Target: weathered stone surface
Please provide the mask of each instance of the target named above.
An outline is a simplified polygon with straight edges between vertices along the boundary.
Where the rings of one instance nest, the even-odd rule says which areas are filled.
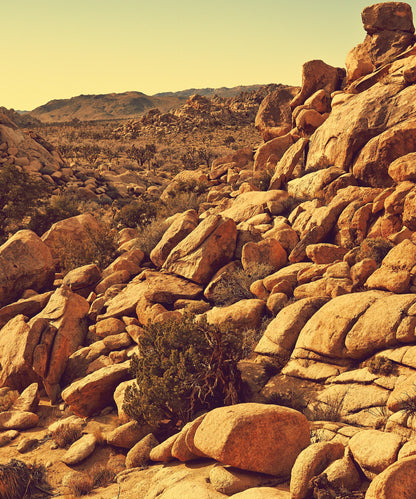
[[[287,256],[286,252],[280,243],[275,239],[271,238],[260,241],[259,243],[254,242],[250,242],[243,245],[241,262],[244,269],[249,270],[257,267],[262,264],[270,265],[270,273],[275,272],[286,264],[287,260]]]
[[[81,417],[88,417],[109,405],[111,405],[115,388],[128,377],[130,361],[127,361],[121,364],[117,364],[100,369],[79,380],[74,382],[62,392],[62,398],[70,407],[72,412]]]
[[[336,245],[331,244],[327,243],[310,244],[306,249],[306,254],[314,263],[318,264],[322,264],[331,263],[342,259],[347,252],[347,250]]]
[[[281,160],[284,154],[294,143],[294,139],[289,132],[285,135],[277,137],[259,146],[254,156],[254,171],[260,171],[264,169],[268,166],[274,166]]]
[[[216,465],[210,470],[209,477],[210,482],[217,491],[229,496],[254,487],[273,485],[276,480],[267,475],[246,471],[239,470],[235,468],[227,466]]]
[[[88,457],[94,452],[97,442],[96,437],[92,434],[84,434],[81,438],[74,442],[66,452],[62,458],[62,462],[68,465],[73,465],[77,464],[82,461]]]
[[[406,499],[416,499],[416,457],[412,456],[400,460],[390,466],[374,478],[366,492],[365,499],[388,499],[396,497]]]
[[[402,443],[401,437],[393,433],[389,433],[376,430],[365,430],[358,433],[351,438],[349,442],[349,447],[355,460],[359,465],[366,476],[371,480],[377,475],[383,471],[396,461],[398,453]]]
[[[411,86],[405,88],[401,83],[393,83],[388,85],[376,84],[363,93],[348,96],[348,98],[334,107],[329,117],[322,126],[318,128],[310,139],[310,145],[308,154],[307,169],[325,168],[329,166],[337,166],[346,170],[351,167],[354,159],[364,146],[366,150],[365,157],[369,159],[371,167],[376,175],[375,179],[381,179],[384,185],[392,182],[387,173],[388,168],[392,161],[403,155],[414,151],[407,149],[403,137],[412,135],[412,126],[407,133],[402,125],[410,126],[409,119],[416,115],[416,107],[414,100],[415,88]],[[396,126],[399,132],[398,137],[397,148],[386,136],[382,143],[386,146],[374,156],[374,147],[382,142],[377,141],[366,146],[369,140]],[[356,168],[363,172],[365,163],[364,155],[359,154],[360,158]],[[374,161],[377,157],[383,161],[384,167],[378,167]],[[386,142],[393,144],[390,153]],[[371,176],[370,166],[364,170]],[[372,182],[371,177],[362,180],[366,182]]]
[[[218,215],[212,215],[207,218],[172,250],[162,267],[167,270],[201,284],[206,284],[212,276],[219,268],[227,263],[232,259],[236,245],[237,231],[236,226],[234,221],[230,219],[225,219]]]
[[[94,264],[89,264],[75,269],[71,271],[65,276],[63,280],[63,284],[69,287],[72,291],[77,293],[86,298],[90,293],[101,278],[101,273],[98,267]]]
[[[198,215],[195,210],[188,210],[180,215],[168,228],[155,248],[150,252],[150,258],[157,267],[161,267],[175,246],[194,230],[198,224]]]
[[[306,298],[289,305],[279,312],[275,318],[271,321],[255,349],[256,353],[276,356],[285,359],[289,357],[297,340],[299,333],[306,323],[312,316],[326,301],[324,298]]]
[[[399,326],[403,319],[406,312],[415,301],[415,296],[411,294],[395,295],[379,291],[371,291],[336,297],[320,309],[307,323],[300,333],[295,349],[294,355],[297,349],[309,350],[333,358],[344,358],[361,359],[375,352],[398,344],[402,341],[412,341],[408,339],[402,339],[399,330]]]
[[[215,307],[206,313],[206,316],[208,323],[218,325],[228,323],[232,327],[238,329],[247,329],[256,328],[260,325],[266,306],[265,302],[263,300],[255,299],[247,299],[245,300],[241,300],[231,305],[223,307]]]
[[[153,461],[169,462],[173,459],[172,452],[172,448],[179,434],[179,433],[173,435],[166,440],[160,444],[156,446],[151,449],[149,457]]]
[[[32,428],[37,426],[39,422],[39,418],[36,414],[29,412],[19,411],[9,410],[11,411],[0,412],[0,430],[24,430]]]
[[[127,449],[130,449],[143,438],[148,435],[150,430],[147,425],[141,425],[136,421],[130,421],[116,428],[110,432],[105,435],[106,442],[110,445]]]
[[[309,423],[303,415],[295,410],[284,407],[250,403],[218,408],[208,413],[195,433],[194,442],[196,447],[208,456],[235,467],[251,471],[255,471],[287,478],[299,452],[308,445],[310,439],[309,434]]]
[[[269,94],[264,98],[259,107],[255,120],[255,126],[261,133],[265,141],[287,134],[292,129],[292,113],[289,104],[298,91],[298,87],[290,87],[282,86]]]
[[[38,383],[33,383],[27,387],[13,403],[11,409],[15,411],[19,411],[36,413],[38,408],[40,398],[39,395],[39,388]]]
[[[59,251],[64,249],[69,243],[73,249],[81,251],[95,238],[99,238],[102,230],[101,224],[90,213],[86,213],[57,222],[42,236],[42,241],[49,247],[54,257],[57,258]]]
[[[278,189],[285,183],[292,179],[292,175],[309,141],[307,138],[300,138],[285,152],[280,160],[277,164],[273,176],[270,181],[269,189]]]
[[[137,305],[142,298],[153,302],[173,304],[177,300],[182,298],[195,299],[202,292],[202,288],[197,284],[188,281],[178,276],[146,270],[143,274],[138,276],[134,279],[118,294],[107,302],[107,312],[100,317],[101,319],[134,315]]]
[[[342,488],[348,490],[359,490],[361,483],[361,478],[358,470],[351,457],[347,454],[346,456],[331,463],[324,471],[325,474],[330,485],[335,488]]]
[[[70,355],[83,343],[87,330],[87,316],[89,309],[89,303],[82,297],[64,286],[56,290],[44,310],[28,322],[32,330],[33,337],[37,334],[39,339],[33,350],[33,370],[42,377],[44,386],[49,396],[54,400],[59,390],[59,381],[65,369],[66,363]]]
[[[124,322],[118,319],[114,318],[109,318],[97,322],[95,326],[95,334],[101,338],[103,338],[112,335],[116,335],[125,331],[126,326],[125,326]]]
[[[231,498],[236,499],[290,499],[290,493],[285,490],[277,488],[271,487],[255,487],[232,495]]]
[[[126,457],[126,469],[137,467],[144,466],[149,463],[150,457],[150,453],[152,449],[159,445],[159,443],[155,436],[151,433],[144,437],[131,448]]]
[[[407,3],[399,2],[386,2],[384,3],[379,3],[365,8],[362,13],[362,19],[364,27],[368,34],[373,34],[383,30],[390,30],[405,31],[410,33],[414,33],[413,19],[411,7]]]
[[[391,163],[388,168],[388,173],[391,178],[397,183],[405,181],[409,181],[416,182],[416,155],[415,151],[400,157]]]
[[[276,203],[281,205],[283,211],[288,198],[288,194],[286,191],[278,190],[271,190],[269,191],[254,191],[241,194],[235,199],[231,207],[221,212],[221,216],[233,219],[237,223],[249,220],[251,218],[256,215],[267,212],[269,203]]]
[[[368,141],[361,151],[354,163],[353,169],[353,173],[356,178],[374,187],[389,187],[392,183],[391,179],[388,173],[388,168],[393,161],[407,154],[416,150],[416,121],[407,120],[403,123],[397,124]]]
[[[0,306],[3,306],[14,301],[24,290],[29,288],[39,291],[53,283],[54,275],[54,265],[50,250],[34,232],[27,230],[21,230],[16,233],[5,243],[0,247]]]
[[[35,294],[27,298],[23,298],[0,309],[0,329],[10,320],[16,316],[20,314],[28,317],[32,317],[40,312],[46,305],[53,292],[51,291],[41,294]]]
[[[125,252],[117,258],[109,265],[103,270],[102,275],[104,280],[114,273],[119,272],[128,272],[130,276],[136,275],[140,272],[141,268],[140,266],[144,258],[144,252],[137,248],[133,248]]]
[[[321,473],[334,461],[341,458],[344,453],[344,446],[342,443],[324,442],[319,442],[309,446],[299,454],[292,469],[290,483],[290,487],[291,499],[304,499],[312,492],[310,484],[310,480]]]
[[[302,67],[302,87],[300,92],[295,97],[290,104],[291,108],[293,109],[301,105],[318,90],[324,89],[330,94],[339,89],[341,82],[345,75],[345,70],[340,68],[336,68],[328,65],[320,60],[314,60],[305,63]]]

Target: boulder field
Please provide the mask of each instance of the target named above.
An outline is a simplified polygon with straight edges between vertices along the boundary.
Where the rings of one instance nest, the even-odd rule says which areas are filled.
[[[48,445],[48,467],[62,466],[68,472],[107,449],[117,449],[123,463],[115,483],[102,490],[100,497],[189,498],[275,498],[344,497],[345,490],[365,499],[416,498],[416,41],[410,5],[399,2],[385,2],[365,8],[362,15],[366,39],[347,54],[346,69],[332,67],[320,60],[309,61],[302,68],[302,88],[279,87],[262,101],[255,122],[264,140],[255,151],[247,148],[215,160],[209,172],[180,172],[180,180],[197,177],[209,187],[208,201],[198,213],[192,209],[168,218],[166,232],[148,255],[134,246],[135,230],[120,233],[119,257],[102,270],[92,263],[75,269],[59,280],[55,274],[56,248],[65,237],[74,247],[102,228],[91,213],[56,222],[41,238],[27,230],[16,232],[0,249],[0,453],[11,457],[17,444],[25,457],[35,458]],[[237,334],[259,333],[252,354],[238,364],[245,384],[245,402],[209,410],[166,439],[157,439],[150,428],[128,418],[122,408],[125,389],[135,383],[128,368],[145,325],[182,317],[189,310],[213,324],[229,323]],[[57,155],[25,136],[24,147],[31,159],[22,163],[46,176],[41,161],[52,161],[55,173],[64,167]],[[80,428],[79,438],[64,452],[50,446],[50,433],[69,421]],[[218,302],[221,292],[235,297],[244,273],[258,277],[246,285],[245,295],[231,303]],[[0,142],[24,140],[12,124],[0,122]],[[269,188],[262,192],[249,181],[258,172],[269,175]],[[2,147],[19,165],[20,150]],[[54,427],[46,417],[47,407],[55,409]],[[34,431],[42,434],[36,442],[26,440]],[[0,467],[0,491],[4,485]]]

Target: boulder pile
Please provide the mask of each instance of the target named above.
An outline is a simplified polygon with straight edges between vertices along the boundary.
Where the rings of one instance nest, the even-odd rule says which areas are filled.
[[[61,461],[72,466],[91,455],[99,443],[124,449],[129,470],[148,463],[210,459],[204,479],[189,469],[171,465],[117,475],[121,487],[128,486],[139,497],[292,497],[340,497],[347,489],[357,497],[384,499],[416,496],[416,74],[416,48],[411,9],[406,3],[388,2],[365,8],[362,17],[367,39],[347,56],[347,71],[314,60],[304,64],[302,88],[278,87],[262,101],[255,120],[265,142],[254,151],[246,148],[214,161],[204,181],[209,189],[208,202],[197,212],[191,209],[168,219],[165,233],[149,255],[134,247],[134,231],[121,233],[120,256],[103,270],[93,265],[82,266],[53,283],[55,245],[66,226],[75,244],[85,238],[85,226],[98,224],[90,214],[57,223],[40,239],[29,231],[18,232],[0,248],[0,443],[6,446],[23,431],[39,426],[39,392],[54,403],[62,399],[68,411],[79,418],[97,418],[116,410],[121,423],[100,440],[88,430],[67,452]],[[251,357],[239,363],[248,392],[245,403],[214,409],[200,416],[167,439],[159,443],[150,428],[129,419],[122,407],[124,393],[133,383],[129,363],[146,323],[162,322],[194,310],[212,324],[229,323],[239,335],[267,323]],[[258,276],[250,283],[245,296],[230,303],[218,303],[218,289],[231,282],[241,284],[242,273]],[[194,116],[209,105],[203,98],[192,97],[176,116]],[[269,188],[262,191],[251,182],[253,176],[269,172]],[[2,137],[4,154],[20,157]],[[0,130],[17,134],[13,127],[2,124]]]

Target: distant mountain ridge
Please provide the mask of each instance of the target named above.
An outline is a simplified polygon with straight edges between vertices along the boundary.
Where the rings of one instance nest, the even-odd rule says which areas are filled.
[[[83,121],[137,118],[153,107],[165,112],[183,105],[188,97],[194,94],[202,95],[209,98],[215,95],[226,98],[233,97],[243,92],[257,91],[263,85],[251,85],[249,86],[239,86],[231,88],[222,87],[217,89],[212,88],[196,89],[191,89],[175,92],[165,92],[149,96],[141,92],[133,91],[118,93],[91,95],[81,95],[67,99],[54,99],[45,104],[34,109],[27,114],[44,122],[64,122],[76,119]]]

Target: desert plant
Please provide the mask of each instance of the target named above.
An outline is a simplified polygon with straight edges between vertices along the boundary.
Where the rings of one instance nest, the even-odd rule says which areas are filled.
[[[77,203],[73,195],[67,194],[60,194],[62,195],[53,196],[42,209],[38,210],[38,212],[33,215],[28,225],[29,229],[34,231],[39,235],[41,235],[49,229],[51,225],[61,220],[75,216],[80,214]]]
[[[116,473],[107,467],[101,466],[97,466],[93,468],[92,473],[93,487],[96,488],[101,487],[105,487],[114,482],[115,477]]]
[[[257,280],[261,279],[270,274],[274,270],[269,264],[260,264],[246,269],[237,269],[231,272],[228,272],[216,283],[213,294],[212,301],[217,305],[223,306],[232,304],[243,299],[249,299],[254,297],[250,290],[251,284]]]
[[[32,493],[41,492],[43,493],[42,497],[51,495],[49,484],[45,481],[45,468],[36,464],[27,464],[19,460],[13,459],[8,464],[0,464],[0,498],[5,499],[30,498]]]
[[[167,224],[165,220],[159,219],[155,219],[148,224],[142,227],[138,227],[138,234],[135,240],[134,246],[138,248],[143,251],[146,255],[150,255],[150,253],[155,247],[158,244],[169,225]]]
[[[371,373],[385,376],[389,376],[394,372],[396,365],[393,361],[383,356],[378,356],[372,358],[365,363]]]
[[[199,411],[211,409],[215,407],[237,403],[239,399],[241,380],[237,365],[242,355],[241,338],[229,328],[210,325],[204,320],[196,322],[191,315],[186,315],[180,320],[171,320],[147,325],[139,339],[140,357],[134,356],[131,363],[131,372],[136,378],[137,383],[127,389],[123,406],[123,410],[131,417],[142,423],[160,427],[162,421],[166,421],[166,426],[172,430],[181,426],[194,418]]]
[[[66,485],[72,494],[76,497],[87,495],[93,490],[93,477],[86,473],[82,472],[77,472],[72,474],[66,481]]]
[[[114,216],[115,221],[119,226],[124,227],[134,228],[138,226],[142,228],[155,219],[157,215],[158,205],[157,203],[148,202],[142,199],[139,199],[131,202],[121,208],[119,212]]]
[[[13,231],[26,226],[30,219],[44,203],[51,190],[50,186],[44,182],[20,170],[13,165],[6,164],[0,170],[0,242],[6,239],[8,232]]]
[[[88,237],[84,240],[82,244],[73,244],[70,237],[62,235],[59,240],[55,244],[55,248],[62,272],[66,273],[74,269],[87,264],[94,263],[101,269],[105,268],[114,260],[117,255],[118,241],[118,232],[108,225],[103,225],[102,229],[96,232],[88,231]]]
[[[357,262],[362,260],[366,258],[371,258],[375,260],[379,264],[380,264],[389,251],[395,246],[389,240],[382,238],[367,238],[360,244],[360,248],[357,254],[356,259]]]
[[[53,431],[51,437],[57,446],[61,448],[65,448],[69,446],[74,442],[80,438],[82,434],[81,428],[77,425],[64,423],[64,424],[59,425],[55,431]]]

